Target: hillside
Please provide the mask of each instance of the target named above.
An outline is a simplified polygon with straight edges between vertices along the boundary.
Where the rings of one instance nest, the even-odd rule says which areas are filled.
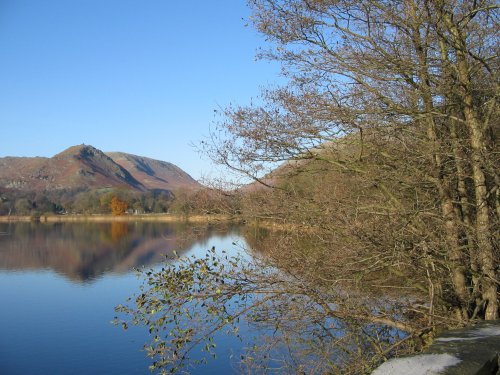
[[[107,187],[127,187],[131,189],[141,191],[146,189],[141,183],[132,177],[130,173],[107,156],[101,151],[89,145],[72,146],[51,158],[44,158],[12,157],[0,158],[0,187],[24,191],[50,191],[66,189],[70,190]]]
[[[101,188],[124,188],[136,191],[158,190],[195,189],[201,186],[186,173],[174,165],[170,163],[118,152],[107,154],[89,145],[78,145],[69,148],[51,158],[35,157],[8,157],[0,158],[0,189],[6,189],[18,191],[32,191],[36,192],[66,190],[81,190]]]
[[[140,156],[119,152],[107,152],[106,155],[110,157],[113,161],[128,171],[138,181],[147,189],[151,190],[156,189],[177,191],[175,190],[195,190],[201,188],[201,185],[188,174],[178,167],[171,163]]]

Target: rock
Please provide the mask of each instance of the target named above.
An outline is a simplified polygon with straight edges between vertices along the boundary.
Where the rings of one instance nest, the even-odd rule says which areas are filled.
[[[486,321],[466,328],[447,331],[440,335],[428,349],[425,354],[393,359],[383,364],[372,373],[372,375],[390,375],[394,374],[421,375],[431,375],[435,374],[448,375],[500,375],[499,365],[500,343],[500,321]]]

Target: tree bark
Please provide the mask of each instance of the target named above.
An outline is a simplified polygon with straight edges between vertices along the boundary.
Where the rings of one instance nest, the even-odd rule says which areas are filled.
[[[482,286],[483,299],[487,301],[485,320],[494,320],[499,318],[498,310],[499,306],[497,292],[496,275],[495,271],[496,265],[492,240],[492,227],[490,219],[490,210],[488,202],[488,190],[484,170],[488,167],[484,157],[486,146],[484,130],[480,125],[474,106],[470,78],[470,68],[465,54],[466,48],[466,39],[447,13],[444,18],[449,29],[456,53],[457,61],[457,74],[460,85],[466,127],[469,133],[469,138],[472,154],[470,159],[474,184],[475,202],[476,207],[475,228],[478,250],[478,256],[483,275]]]

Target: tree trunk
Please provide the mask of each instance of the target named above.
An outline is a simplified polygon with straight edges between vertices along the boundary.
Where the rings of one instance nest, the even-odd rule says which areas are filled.
[[[498,319],[498,301],[495,269],[496,265],[492,240],[490,213],[488,202],[488,190],[484,170],[487,166],[484,156],[486,149],[484,130],[480,125],[474,108],[469,71],[469,65],[463,51],[466,50],[465,40],[448,16],[445,19],[450,29],[456,49],[458,78],[461,86],[465,123],[468,130],[472,154],[470,159],[473,175],[476,208],[475,227],[479,259],[483,275],[482,289],[483,299],[487,301],[485,316],[486,320]]]
[[[416,13],[416,4],[409,9],[410,13],[409,15],[413,21],[412,39],[418,63],[418,74],[420,82],[420,93],[423,102],[427,132],[427,136],[432,148],[432,160],[434,165],[435,171],[434,175],[439,195],[442,216],[444,221],[444,227],[446,235],[446,243],[448,258],[450,262],[451,276],[454,291],[459,303],[456,313],[459,320],[468,320],[469,316],[468,311],[468,306],[470,298],[470,294],[467,285],[466,268],[465,266],[466,262],[460,242],[460,232],[457,221],[452,196],[447,185],[446,176],[443,164],[442,151],[443,146],[438,136],[436,129],[436,122],[433,113],[437,112],[433,105],[430,74],[428,70],[429,66],[425,44],[421,39],[419,24]]]

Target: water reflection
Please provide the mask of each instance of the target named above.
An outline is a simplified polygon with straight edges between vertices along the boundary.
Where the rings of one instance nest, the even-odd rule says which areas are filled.
[[[73,281],[82,282],[89,282],[107,273],[123,273],[140,266],[155,264],[163,259],[163,255],[171,254],[175,249],[180,255],[197,244],[202,244],[217,232],[227,233],[236,229],[229,226],[196,226],[180,223],[174,224],[138,222],[136,223],[114,222],[112,223],[30,223],[0,224],[0,270],[29,270],[50,269]]]
[[[0,223],[0,300],[3,304],[0,310],[0,374],[19,375],[77,375],[100,374],[112,375],[131,374],[151,374],[147,367],[152,363],[142,350],[144,344],[151,339],[148,331],[135,326],[125,332],[109,323],[116,314],[114,308],[138,291],[142,282],[131,269],[143,265],[152,265],[164,259],[162,254],[175,250],[182,255],[202,255],[213,246],[219,249],[231,250],[233,242],[242,241],[237,227],[209,226],[139,222],[128,223]],[[224,340],[220,343],[221,359],[200,370],[197,374],[231,373],[230,351],[238,351],[242,343]]]

